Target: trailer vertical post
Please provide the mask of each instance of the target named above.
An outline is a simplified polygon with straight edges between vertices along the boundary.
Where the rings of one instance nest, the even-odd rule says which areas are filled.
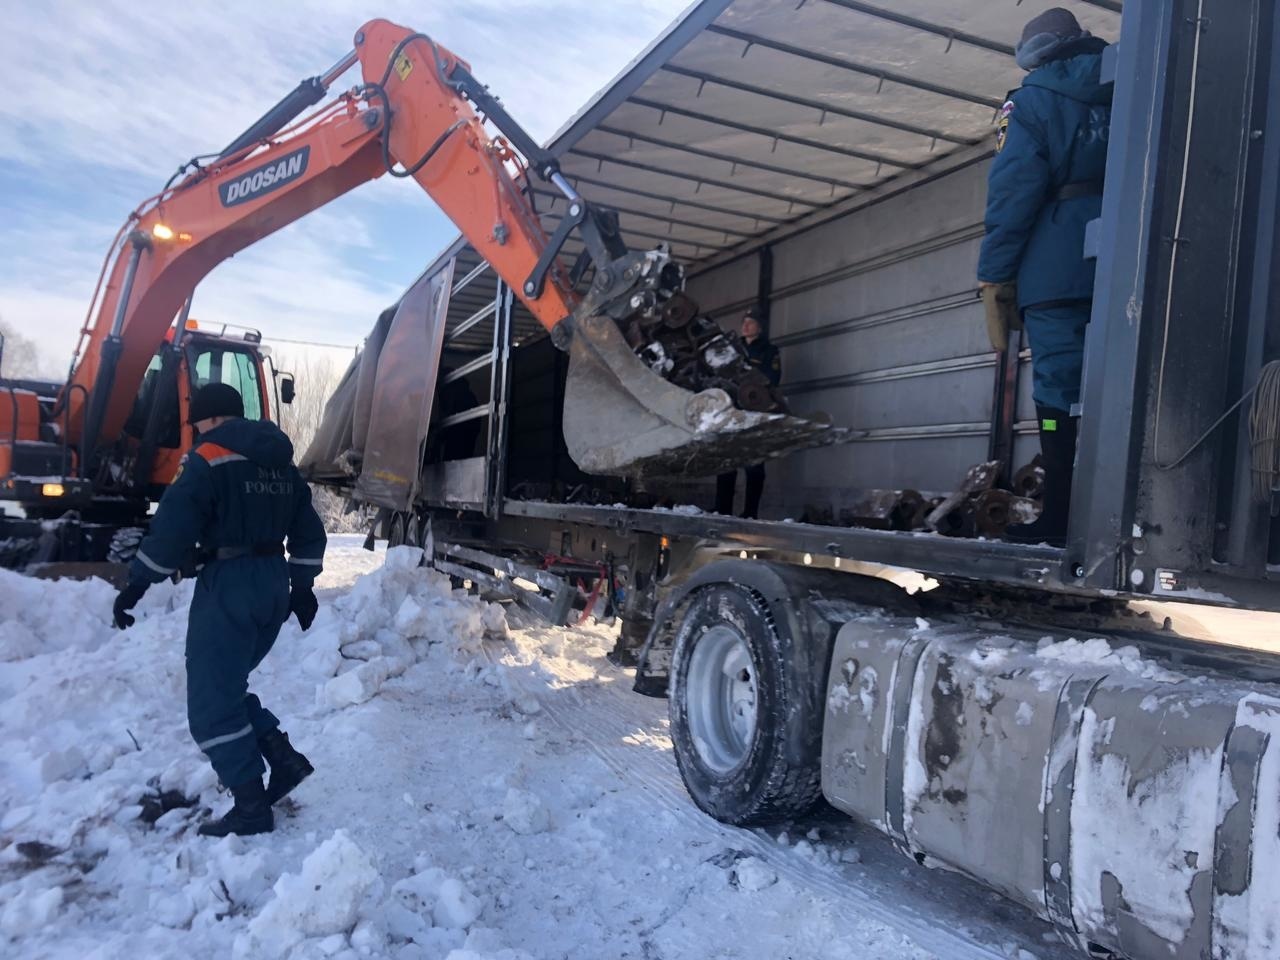
[[[1072,494],[1071,515],[1064,575],[1073,581],[1115,589],[1124,575],[1123,562],[1114,547],[1131,533],[1135,491],[1129,479],[1140,454],[1143,410],[1138,409],[1138,367],[1145,302],[1148,296],[1148,265],[1158,253],[1159,238],[1152,235],[1157,215],[1156,176],[1166,120],[1167,74],[1172,33],[1181,16],[1182,3],[1159,0],[1132,0],[1124,5],[1107,171],[1098,250],[1096,291],[1086,344],[1078,462],[1091,467],[1078,473]]]
[[[513,292],[507,285],[499,279],[496,295],[490,386],[489,410],[486,455],[486,516],[495,520],[500,518],[505,493],[508,425],[508,406],[511,382],[510,359],[512,344],[512,322]]]

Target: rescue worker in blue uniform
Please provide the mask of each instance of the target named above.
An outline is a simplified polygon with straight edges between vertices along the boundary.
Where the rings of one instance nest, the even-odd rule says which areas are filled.
[[[777,387],[781,379],[780,353],[764,333],[756,308],[750,308],[743,317],[740,330],[749,363],[767,377],[771,386]],[[743,470],[745,481],[743,518],[757,518],[764,485],[765,469],[763,462],[745,466]],[[736,483],[736,470],[718,474],[717,479],[715,512],[726,515],[732,515]]]
[[[188,717],[190,733],[236,801],[225,817],[202,824],[199,833],[213,836],[258,834],[273,830],[272,806],[314,770],[305,757],[291,746],[277,719],[248,689],[248,677],[269,651],[290,613],[308,630],[319,607],[311,585],[321,570],[326,541],[324,527],[311,502],[309,489],[292,462],[293,446],[273,422],[244,420],[241,395],[229,385],[215,382],[200,389],[191,400],[189,418],[199,438],[163,497],[129,570],[129,581],[113,606],[116,625],[123,630],[135,623],[130,611],[149,587],[178,571],[197,546],[206,561],[198,576],[189,615],[186,649]],[[264,757],[271,768],[270,784],[263,786]]]
[[[1070,11],[1054,7],[1028,22],[1015,52],[1017,64],[1028,72],[1020,88],[1010,94],[998,117],[997,153],[990,169],[985,228],[977,275],[987,309],[992,346],[1000,352],[1009,348],[1009,330],[1024,325],[1032,356],[1033,386],[1045,474],[1042,515],[1035,523],[1010,527],[1006,536],[1013,540],[1062,544],[1065,540],[1078,422],[1071,409],[1079,403],[1086,327],[1090,318],[1095,266],[1083,253],[1086,224],[1100,215],[1110,122],[1111,87],[1100,82],[1101,54],[1107,43],[1084,30]]]

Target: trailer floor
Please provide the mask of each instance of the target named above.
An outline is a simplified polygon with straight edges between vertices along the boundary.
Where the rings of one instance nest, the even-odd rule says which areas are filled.
[[[724,827],[695,810],[679,782],[667,736],[665,704],[632,694],[629,674],[604,659],[613,637],[607,628],[556,629],[516,620],[504,635],[499,610],[445,590],[434,576],[358,550],[359,538],[335,538],[322,584],[322,612],[307,635],[290,623],[253,683],[318,769],[281,811],[274,835],[214,842],[194,835],[200,808],[227,806],[184,729],[182,643],[189,585],[161,585],[144,598],[138,625],[121,635],[107,624],[112,590],[103,582],[41,582],[0,572],[0,607],[22,612],[0,631],[0,931],[10,957],[311,957],[480,958],[815,958],[875,960],[1072,957],[1036,919],[961,877],[907,861],[877,834],[834,816],[766,832]],[[139,798],[151,777],[197,804],[172,809],[151,826],[139,819]]]

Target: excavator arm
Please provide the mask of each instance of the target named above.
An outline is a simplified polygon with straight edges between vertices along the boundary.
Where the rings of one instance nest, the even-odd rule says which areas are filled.
[[[683,273],[662,248],[632,254],[618,238],[614,222],[580,197],[560,172],[556,160],[531,139],[471,74],[468,64],[431,39],[383,20],[373,20],[356,32],[354,50],[324,75],[305,82],[218,155],[140,206],[122,229],[103,270],[106,283],[83,333],[79,359],[62,397],[72,441],[80,444],[82,470],[92,469],[96,452],[119,436],[147,364],[194,287],[218,263],[359,185],[383,175],[413,179],[426,191],[571,357],[564,429],[572,457],[588,472],[625,475],[709,473],[791,449],[842,440],[828,425],[775,413],[741,410],[723,388],[690,392],[663,379],[660,365],[636,355],[648,331],[684,328],[697,312],[681,293]],[[520,184],[533,174],[555,185],[566,196],[568,213],[552,237],[546,235]],[[557,253],[570,230],[579,231],[595,269],[591,288],[579,298]],[[364,82],[300,121],[296,118],[358,62]],[[490,136],[477,107],[502,135]]]
[[[98,445],[119,436],[147,366],[183,303],[212,268],[245,248],[383,172],[377,135],[381,114],[348,96],[310,122],[265,145],[257,143],[210,165],[137,208],[116,241],[94,323],[85,329],[78,360],[63,394],[70,440],[80,445],[82,462],[88,466]]]

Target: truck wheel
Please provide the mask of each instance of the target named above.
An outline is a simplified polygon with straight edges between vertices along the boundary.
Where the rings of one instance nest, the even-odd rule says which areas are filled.
[[[416,547],[422,547],[421,520],[415,513],[408,513],[405,525],[404,543],[409,546]]]
[[[406,518],[404,513],[396,512],[390,520],[387,537],[388,548],[396,547],[404,544],[406,535]]]
[[[722,584],[696,593],[680,624],[674,641],[669,705],[674,751],[683,781],[697,806],[720,821],[737,825],[757,825],[804,816],[820,802],[822,697],[804,688],[811,670],[798,668],[795,658],[800,655],[787,625],[777,623],[762,598],[746,589]]]

